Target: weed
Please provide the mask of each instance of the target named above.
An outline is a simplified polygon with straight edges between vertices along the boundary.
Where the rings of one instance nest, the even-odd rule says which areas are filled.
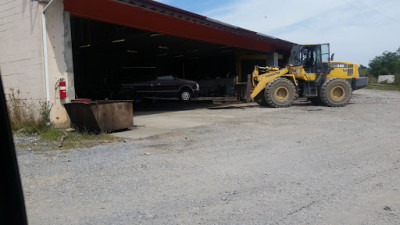
[[[376,84],[378,80],[377,79],[375,76],[369,75],[368,78],[368,83],[371,84]]]
[[[11,89],[10,93],[8,95],[8,101],[7,101],[9,112],[11,125],[14,133],[22,133],[19,135],[32,136],[39,136],[40,140],[30,143],[17,144],[17,147],[22,148],[29,148],[33,146],[33,150],[50,150],[58,147],[61,137],[63,137],[63,145],[62,149],[85,147],[90,147],[98,144],[110,142],[117,139],[110,135],[103,133],[97,134],[86,132],[67,132],[50,126],[50,121],[49,117],[50,111],[48,105],[45,103],[40,103],[40,109],[38,113],[35,106],[32,102],[30,105],[27,101],[20,98],[20,91]]]
[[[72,148],[89,147],[105,143],[109,143],[118,140],[118,138],[116,138],[108,134],[104,133],[94,134],[96,133],[80,132],[65,132],[65,139],[63,144],[63,148]]]
[[[30,105],[27,101],[20,98],[20,91],[18,90],[11,89],[8,95],[8,102],[7,100],[8,106],[11,126],[14,131],[23,129],[22,130],[28,134],[38,133],[41,129],[47,129],[49,122],[49,115],[50,111],[46,103],[42,102],[39,102],[40,108],[39,113],[35,110],[36,106],[32,103]]]
[[[73,131],[66,131],[58,129],[53,127],[50,127],[46,129],[42,129],[35,135],[39,138],[28,141],[23,141],[16,144],[17,148],[24,149],[28,149],[37,151],[46,150],[63,150],[75,148],[81,148],[90,147],[101,144],[114,142],[120,140],[120,139],[106,133],[97,133],[99,134],[85,132]],[[17,132],[17,138],[23,139],[23,137],[27,137],[29,136],[26,131],[22,133]],[[61,148],[60,146],[59,148],[60,140],[63,139]]]
[[[64,135],[65,131],[53,127],[49,127],[46,129],[42,129],[38,131],[38,135],[40,136],[42,140],[47,141],[58,141],[60,137]]]
[[[395,75],[394,85],[395,85],[400,87],[400,74],[396,74],[398,75]]]

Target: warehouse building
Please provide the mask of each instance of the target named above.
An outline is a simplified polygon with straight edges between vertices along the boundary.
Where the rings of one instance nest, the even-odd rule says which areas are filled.
[[[194,80],[206,84],[228,80],[238,76],[240,81],[245,81],[255,65],[284,66],[294,43],[237,27],[154,1],[142,0],[54,0],[48,1],[4,0],[0,5],[0,67],[6,92],[18,91],[20,98],[33,103],[38,107],[43,103],[48,103],[51,108],[50,119],[56,126],[69,126],[69,120],[63,105],[76,98],[109,99],[115,98],[121,83],[127,81],[133,82],[148,80],[156,76],[171,74],[180,78]],[[60,83],[66,83],[66,98],[60,98]],[[215,96],[217,93],[210,91],[202,94]]]

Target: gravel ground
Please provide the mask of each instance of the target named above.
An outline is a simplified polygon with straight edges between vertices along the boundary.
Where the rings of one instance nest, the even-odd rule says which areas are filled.
[[[368,90],[360,90],[355,92],[350,105],[342,108],[333,108],[311,105],[300,99],[294,106],[284,109],[261,108],[257,105],[212,110],[205,108],[182,112],[189,115],[194,112],[201,113],[207,121],[206,125],[190,128],[176,129],[170,132],[150,137],[103,145],[86,149],[42,151],[17,150],[23,184],[28,216],[30,224],[246,224],[400,224],[400,92]]]

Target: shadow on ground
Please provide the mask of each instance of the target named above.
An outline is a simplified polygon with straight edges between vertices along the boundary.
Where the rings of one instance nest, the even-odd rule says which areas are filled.
[[[272,107],[265,106],[261,106],[255,103],[238,103],[234,104],[230,103],[224,104],[216,104],[211,101],[193,101],[189,103],[183,103],[177,100],[155,99],[141,99],[134,103],[134,112],[135,116],[146,115],[158,114],[167,112],[192,110],[206,108],[211,110],[228,109],[235,109],[256,108],[260,107],[268,109]],[[299,99],[295,100],[292,106],[313,106],[313,104],[308,101],[304,98]]]
[[[191,110],[204,108],[208,108],[222,105],[215,104],[211,101],[193,101],[189,103],[183,103],[177,100],[154,99],[142,99],[135,102],[133,107],[134,107],[134,116],[157,114],[166,112],[181,111]]]

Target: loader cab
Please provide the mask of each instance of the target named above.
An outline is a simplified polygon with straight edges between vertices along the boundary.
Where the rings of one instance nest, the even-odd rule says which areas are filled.
[[[330,57],[330,51],[328,42],[327,44],[307,45],[297,45],[292,48],[291,53],[289,60],[289,64],[296,66],[303,66],[304,70],[308,73],[315,73],[319,74],[328,73],[329,69]]]

